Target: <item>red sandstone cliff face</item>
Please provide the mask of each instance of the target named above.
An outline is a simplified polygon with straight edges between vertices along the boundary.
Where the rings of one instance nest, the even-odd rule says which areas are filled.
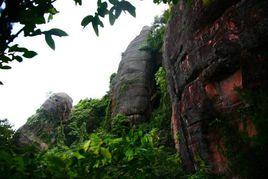
[[[194,0],[192,4],[188,5],[184,0],[181,0],[173,9],[166,34],[163,64],[167,72],[169,91],[172,101],[172,128],[176,147],[181,155],[183,163],[186,169],[191,170],[198,170],[200,158],[212,167],[211,170],[215,173],[230,173],[229,162],[222,152],[225,148],[225,144],[220,133],[217,130],[209,129],[209,124],[220,115],[227,115],[232,116],[233,112],[244,104],[239,100],[236,88],[251,89],[261,88],[267,90],[268,77],[267,54],[262,52],[267,51],[268,35],[268,1],[264,0],[215,0],[210,4],[204,5],[202,0]],[[250,119],[247,120],[247,127],[243,127],[235,115],[232,118],[234,127],[241,131],[246,131],[249,137],[255,136],[258,132]]]

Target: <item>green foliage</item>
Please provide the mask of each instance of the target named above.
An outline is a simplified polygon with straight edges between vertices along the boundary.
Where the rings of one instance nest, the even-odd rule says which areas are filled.
[[[12,126],[8,123],[7,119],[3,119],[5,120],[0,120],[0,146],[1,150],[3,148],[9,148],[9,147],[11,144],[11,140],[14,133],[13,129],[12,131]]]
[[[91,23],[94,30],[97,36],[99,35],[99,32],[98,27],[104,27],[103,23],[101,19],[104,18],[106,17],[104,16],[109,16],[109,21],[111,25],[113,25],[116,19],[120,16],[121,12],[127,12],[133,16],[134,17],[136,16],[135,9],[135,8],[130,2],[123,0],[112,0],[106,1],[98,0],[97,3],[97,12],[95,12],[95,15],[89,15],[85,17],[84,18],[81,23],[82,26],[85,27]],[[83,3],[79,3],[80,5]]]
[[[70,178],[73,177],[85,178],[83,177],[98,178],[116,178],[120,177],[127,178],[136,178],[169,177],[173,177],[181,175],[180,162],[178,156],[167,151],[166,151],[164,146],[157,146],[159,138],[157,135],[157,130],[153,129],[149,131],[144,131],[140,129],[130,129],[127,131],[123,128],[119,127],[117,132],[106,132],[100,129],[99,131],[91,134],[88,139],[83,142],[71,147],[71,148],[64,146],[57,147],[48,151],[43,157],[43,168],[47,168],[49,175],[53,176]],[[121,114],[120,117],[116,117],[115,121],[121,123],[124,118]]]
[[[0,166],[1,178],[21,178],[34,177],[38,176],[38,171],[35,158],[37,152],[35,147],[33,146],[29,146],[25,148],[21,147],[17,147],[14,143],[14,139],[15,135],[11,125],[10,125],[6,119],[4,120],[0,120]]]
[[[151,31],[147,39],[146,44],[141,47],[141,50],[145,50],[150,52],[153,54],[161,53],[164,40],[164,36],[167,22],[168,22],[170,14],[170,9],[169,9],[165,11],[161,17],[155,17],[155,19],[151,29]]]
[[[155,75],[155,79],[157,87],[157,96],[159,96],[159,106],[155,109],[153,111],[151,115],[149,126],[151,128],[155,128],[159,129],[160,143],[163,144],[170,146],[170,149],[173,150],[173,141],[171,135],[170,127],[171,111],[171,105],[169,96],[167,88],[166,73],[163,67],[160,67],[156,73]]]
[[[18,37],[22,32],[25,37],[31,37],[40,35],[44,34],[46,38],[45,38],[49,46],[54,49],[55,47],[52,35],[61,37],[62,36],[67,36],[67,33],[59,29],[55,28],[47,31],[43,31],[37,27],[39,25],[44,24],[51,20],[54,15],[58,13],[53,4],[56,1],[48,0],[41,0],[25,1],[19,0],[9,1],[5,0],[0,2],[0,69],[10,69],[11,67],[7,65],[9,63],[15,60],[19,62],[22,62],[24,58],[32,58],[37,55],[37,53],[26,48],[18,46],[20,44],[15,44],[11,45],[14,39]],[[22,26],[20,30],[16,32],[13,32],[12,29],[13,24],[19,24]],[[45,18],[48,17],[48,19]]]
[[[0,123],[1,140],[0,149],[0,172],[2,172],[4,178],[12,178],[16,177],[23,178],[207,178],[207,174],[203,169],[193,174],[186,173],[182,169],[180,159],[173,146],[170,129],[171,107],[167,89],[166,74],[162,66],[155,75],[155,79],[157,84],[157,92],[161,101],[158,106],[154,111],[149,121],[132,127],[129,124],[129,120],[126,116],[119,114],[112,118],[109,116],[110,100],[108,95],[104,96],[101,100],[95,99],[88,99],[82,100],[76,105],[71,113],[70,122],[64,132],[62,125],[55,129],[55,133],[62,139],[57,141],[56,145],[52,146],[46,151],[41,152],[32,147],[27,149],[19,148],[12,142],[14,133],[6,120]],[[93,120],[93,130],[88,130],[88,122],[91,117]],[[105,124],[105,120],[109,120],[111,124],[110,128],[106,128]]]
[[[75,141],[83,141],[89,132],[92,132],[99,127],[102,122],[104,122],[106,115],[106,110],[109,104],[110,99],[109,101],[108,95],[106,95],[101,99],[86,99],[82,100],[76,105],[74,107],[70,115],[70,122],[65,129],[66,136],[68,141],[68,145]]]

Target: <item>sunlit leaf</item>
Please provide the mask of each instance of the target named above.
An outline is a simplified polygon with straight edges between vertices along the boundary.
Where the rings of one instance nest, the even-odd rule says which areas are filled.
[[[79,160],[85,158],[84,156],[77,152],[74,152],[73,155],[75,157]]]
[[[85,142],[83,146],[84,151],[87,151],[90,145],[91,141],[89,140]]]
[[[101,153],[105,158],[110,159],[111,159],[112,156],[110,152],[107,148],[102,147],[101,148],[100,147]]]

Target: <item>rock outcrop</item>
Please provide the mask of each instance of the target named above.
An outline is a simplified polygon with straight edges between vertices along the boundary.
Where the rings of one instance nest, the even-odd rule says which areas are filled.
[[[119,113],[128,116],[131,122],[131,123],[135,123],[146,120],[150,114],[152,109],[152,101],[151,97],[153,96],[155,83],[154,80],[154,75],[156,71],[159,66],[159,59],[155,58],[148,52],[140,49],[145,45],[147,37],[150,31],[150,28],[146,26],[142,30],[140,34],[131,42],[124,53],[122,53],[122,59],[120,63],[116,77],[113,79],[112,90],[112,117]]]
[[[18,136],[16,140],[17,144],[23,146],[35,143],[39,145],[41,149],[45,149],[48,145],[56,142],[56,139],[60,133],[60,129],[61,125],[67,122],[72,108],[72,99],[67,94],[63,93],[57,93],[51,95],[42,105],[36,112],[36,113],[27,120],[26,124],[17,130]]]
[[[268,1],[262,0],[258,1],[246,0],[228,0],[206,1],[198,0],[192,1],[191,5],[182,0],[173,8],[171,17],[166,34],[163,64],[167,72],[167,76],[170,96],[171,96],[173,113],[172,118],[172,126],[176,148],[180,152],[185,168],[191,171],[199,169],[200,159],[206,162],[214,173],[221,173],[225,174],[229,172],[229,162],[220,150],[225,148],[223,137],[219,134],[217,130],[210,130],[208,125],[221,115],[228,115],[232,118],[234,126],[239,126],[239,121],[237,116],[232,116],[235,111],[242,105],[237,95],[236,88],[250,89],[256,89],[261,88],[267,91],[268,76],[267,69],[267,53],[268,33]],[[247,128],[249,137],[257,134],[254,126],[250,120]],[[239,151],[241,146],[237,146]]]

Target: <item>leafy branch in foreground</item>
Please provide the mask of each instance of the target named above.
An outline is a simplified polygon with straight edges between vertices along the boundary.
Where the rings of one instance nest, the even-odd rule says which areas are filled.
[[[13,44],[13,42],[18,36],[22,34],[26,37],[32,37],[41,35],[45,35],[45,40],[49,47],[54,50],[55,48],[55,43],[53,37],[54,36],[62,37],[68,34],[62,30],[55,28],[46,31],[42,31],[38,26],[50,22],[53,18],[58,12],[54,6],[55,0],[11,0],[2,0],[0,3],[0,69],[8,69],[12,68],[8,64],[13,61],[22,62],[26,58],[32,58],[37,55],[37,53],[19,45],[20,44]],[[111,25],[113,25],[115,21],[121,14],[121,12],[128,12],[135,17],[135,8],[130,2],[123,0],[119,1],[117,0],[113,0],[105,1],[97,0],[97,9],[94,15],[87,16],[82,20],[81,24],[84,28],[91,23],[97,35],[99,34],[99,26],[104,27],[103,23],[101,19],[108,15]],[[16,32],[14,32],[13,27],[15,25],[22,28]],[[82,5],[82,0],[73,0],[78,5]]]
[[[37,55],[37,53],[19,45],[20,44],[13,44],[13,42],[18,36],[22,34],[26,37],[32,37],[41,35],[45,35],[45,40],[49,47],[54,50],[55,48],[55,44],[53,36],[67,36],[67,33],[59,29],[54,28],[47,31],[43,31],[37,26],[50,22],[57,13],[59,13],[54,6],[55,0],[7,0],[2,0],[0,3],[0,69],[8,69],[12,68],[8,64],[13,61],[22,62],[26,58],[32,58]],[[85,27],[91,24],[97,36],[99,35],[99,27],[104,27],[103,20],[104,18],[108,17],[111,25],[113,25],[120,15],[125,11],[135,18],[136,14],[136,9],[129,1],[123,0],[96,0],[97,6],[96,12],[83,18],[81,25]],[[179,0],[154,0],[153,2],[158,4],[163,3],[175,4]],[[13,27],[14,25],[21,26],[21,29],[14,33]],[[82,5],[82,0],[73,0],[76,5]]]

